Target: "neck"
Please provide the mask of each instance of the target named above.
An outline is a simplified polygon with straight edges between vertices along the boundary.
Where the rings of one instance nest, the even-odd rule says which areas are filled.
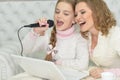
[[[91,48],[92,49],[94,49],[96,46],[98,42],[98,33],[96,34],[91,34],[91,41],[92,39],[91,43],[92,41]]]
[[[91,35],[91,49],[94,49],[96,47],[98,40],[99,31],[94,28],[95,29],[93,29],[90,31]]]
[[[91,33],[91,37],[98,37],[99,31],[94,28],[89,31]]]
[[[93,25],[89,30],[89,31],[92,35],[90,36],[94,35],[93,36],[97,35],[99,31],[95,28],[95,25]]]
[[[64,31],[61,31],[57,30],[57,37],[61,38],[65,38],[71,36],[74,32],[74,26],[73,26],[68,29]]]

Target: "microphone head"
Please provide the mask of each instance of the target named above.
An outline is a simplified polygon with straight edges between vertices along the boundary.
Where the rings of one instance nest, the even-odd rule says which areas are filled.
[[[49,23],[49,28],[52,27],[53,27],[54,23],[54,21],[52,20],[47,20],[48,25]]]

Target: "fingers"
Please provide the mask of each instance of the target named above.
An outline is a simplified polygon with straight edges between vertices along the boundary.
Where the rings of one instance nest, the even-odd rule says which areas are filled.
[[[49,28],[49,24],[47,23],[47,19],[46,18],[42,18],[37,21],[38,22],[40,27],[36,27],[32,30],[38,34],[43,35],[44,35],[45,31]],[[42,26],[42,27],[41,28],[41,26]]]
[[[42,26],[46,27],[46,28],[50,25],[47,23],[47,19],[46,18],[42,18],[38,20],[39,25]]]
[[[94,77],[95,78],[100,78],[101,76],[102,71],[103,73],[103,69],[99,68],[95,68],[91,70],[90,71],[90,76]]]
[[[101,75],[100,74],[96,72],[97,73],[91,73],[90,75],[94,78],[96,79],[101,77]]]
[[[62,64],[62,61],[60,60],[58,60],[54,62],[55,64],[60,65]]]

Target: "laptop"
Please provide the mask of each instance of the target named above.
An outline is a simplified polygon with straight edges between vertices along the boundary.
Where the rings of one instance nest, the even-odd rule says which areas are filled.
[[[39,59],[38,59],[27,57],[20,56],[16,55],[12,55],[13,59],[18,62],[21,67],[22,67],[24,71],[33,76],[41,78],[44,80],[79,80],[89,75],[90,74],[86,71],[80,71],[69,68],[67,68],[60,66],[55,65],[53,62],[43,60]]]

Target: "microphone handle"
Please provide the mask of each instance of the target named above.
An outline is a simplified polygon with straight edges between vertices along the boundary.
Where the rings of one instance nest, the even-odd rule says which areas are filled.
[[[39,26],[39,23],[35,23],[33,24],[26,25],[23,27],[28,27],[32,28],[39,27],[45,27],[47,25],[43,25]]]
[[[39,23],[33,23],[35,24],[30,24],[31,29],[32,28],[37,27],[39,27]]]

